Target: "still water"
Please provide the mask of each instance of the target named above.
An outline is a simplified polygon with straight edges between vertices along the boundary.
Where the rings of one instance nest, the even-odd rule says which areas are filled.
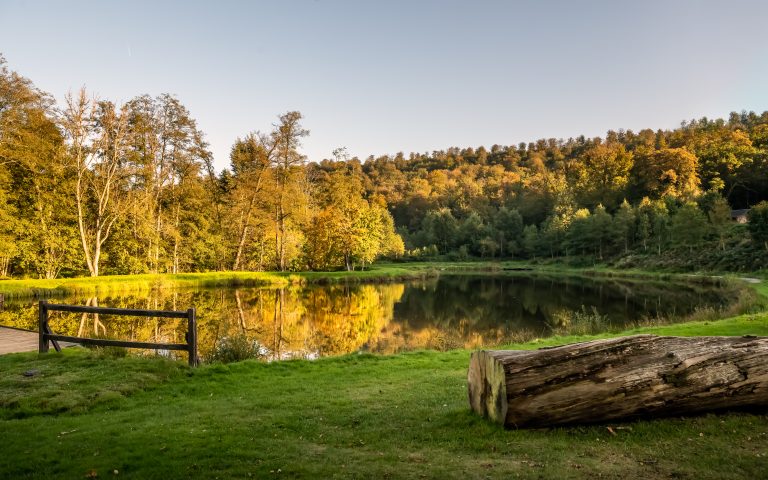
[[[444,274],[438,278],[395,283],[352,285],[315,285],[280,288],[219,288],[92,297],[69,297],[51,300],[56,303],[110,307],[182,310],[197,308],[199,349],[204,359],[223,338],[243,335],[251,342],[257,342],[266,359],[313,358],[363,351],[390,353],[426,348],[437,349],[487,347],[557,334],[585,334],[669,321],[682,321],[699,310],[724,308],[734,296],[734,288],[716,284],[703,285],[678,283],[506,274]],[[53,312],[50,325],[55,333],[81,336],[183,344],[186,322],[179,320],[72,314]],[[5,310],[0,313],[0,324],[36,330],[37,304],[33,300],[7,302]]]

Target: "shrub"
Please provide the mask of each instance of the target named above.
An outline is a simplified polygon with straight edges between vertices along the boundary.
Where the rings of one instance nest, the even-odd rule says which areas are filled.
[[[228,363],[241,361],[249,359],[256,359],[263,358],[266,353],[265,348],[256,340],[248,338],[244,333],[239,335],[227,336],[220,339],[215,345],[212,351],[204,358],[207,363],[217,362]]]

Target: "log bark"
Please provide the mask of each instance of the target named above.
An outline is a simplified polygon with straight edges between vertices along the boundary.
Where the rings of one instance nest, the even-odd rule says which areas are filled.
[[[768,337],[662,337],[650,335],[638,335],[605,340],[600,340],[532,351],[480,351],[472,353],[468,374],[469,403],[474,411],[510,428],[594,423],[617,420],[688,414],[739,407],[768,407]]]

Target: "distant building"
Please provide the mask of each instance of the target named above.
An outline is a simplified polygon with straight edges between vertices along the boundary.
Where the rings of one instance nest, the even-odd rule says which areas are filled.
[[[731,210],[731,219],[737,223],[744,224],[748,222],[748,218],[747,215],[750,209],[740,209],[736,210]]]

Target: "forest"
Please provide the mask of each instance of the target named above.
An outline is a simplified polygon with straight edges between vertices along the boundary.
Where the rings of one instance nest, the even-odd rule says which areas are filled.
[[[61,106],[29,79],[11,69],[0,55],[0,277],[38,277],[235,270],[329,270],[365,268],[380,257],[398,261],[442,259],[553,259],[579,265],[604,263],[619,267],[644,267],[683,270],[749,270],[768,268],[768,112],[731,113],[727,120],[703,118],[684,122],[677,129],[611,130],[602,138],[542,139],[534,142],[372,157],[351,159],[343,146],[329,159],[308,159],[301,152],[301,141],[311,133],[302,127],[302,113],[293,110],[277,116],[271,131],[234,132],[228,168],[217,173],[204,135],[185,106],[174,95],[139,95],[121,105],[91,96],[84,89],[69,94]],[[733,221],[733,209],[747,210],[745,224]]]

